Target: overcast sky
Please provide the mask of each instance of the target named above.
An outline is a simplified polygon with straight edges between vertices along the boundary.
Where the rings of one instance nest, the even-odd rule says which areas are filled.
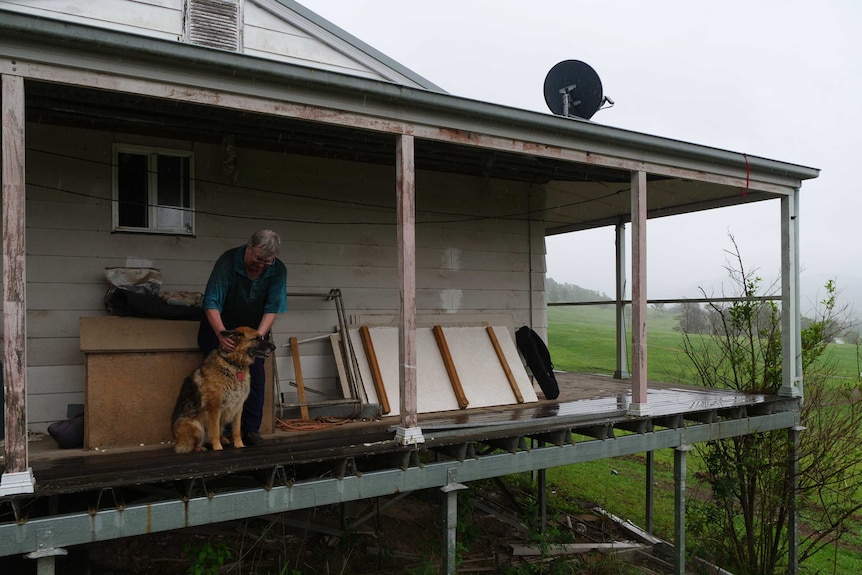
[[[615,107],[597,112],[593,122],[821,169],[820,177],[802,185],[800,220],[803,312],[823,293],[821,287],[828,278],[836,279],[846,298],[862,311],[862,277],[857,236],[862,227],[862,0],[726,0],[709,2],[686,0],[535,0],[438,0],[427,2],[400,0],[299,0],[304,5],[454,95],[549,113],[541,88],[548,70],[561,60],[576,59],[589,63],[600,75],[605,93],[615,101]],[[648,298],[655,299],[697,296],[699,286],[714,296],[729,288],[725,268],[730,233],[736,238],[747,266],[772,279],[780,272],[779,201],[690,215],[650,220],[648,227]],[[547,238],[549,278],[613,294],[613,228],[604,229]]]

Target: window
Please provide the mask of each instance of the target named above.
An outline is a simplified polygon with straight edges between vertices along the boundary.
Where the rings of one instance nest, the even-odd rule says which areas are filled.
[[[182,234],[194,234],[194,200],[193,153],[189,151],[158,149],[130,146],[114,145],[114,181],[113,230]]]

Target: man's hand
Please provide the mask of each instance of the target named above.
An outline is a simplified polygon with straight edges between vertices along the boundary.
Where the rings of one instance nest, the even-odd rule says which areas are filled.
[[[235,341],[230,337],[222,335],[219,332],[218,337],[219,343],[221,347],[229,351],[233,351],[236,347]]]

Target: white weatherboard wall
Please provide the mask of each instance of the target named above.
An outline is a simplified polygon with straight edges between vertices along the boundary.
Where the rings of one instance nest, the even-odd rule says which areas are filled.
[[[183,0],[130,0],[126,1],[108,0],[7,0],[3,2],[4,9],[80,24],[111,29],[139,35],[172,40],[181,39],[183,31]]]
[[[256,228],[272,227],[283,236],[281,257],[288,269],[288,292],[325,293],[339,287],[348,317],[397,317],[400,301],[397,262],[394,168],[237,147],[237,181],[226,182],[219,143],[146,137],[95,130],[27,124],[27,239],[28,416],[31,429],[43,432],[49,423],[66,418],[68,404],[83,403],[84,361],[78,338],[80,316],[104,315],[105,266],[148,265],[162,270],[163,290],[203,291],[214,260],[226,249],[244,244]],[[531,324],[544,330],[544,229],[523,219],[486,217],[501,214],[525,213],[528,194],[538,194],[535,185],[421,171],[417,172],[417,314],[450,318],[446,326],[461,318],[489,317],[510,327]],[[116,142],[195,151],[196,233],[194,237],[111,232],[111,147]],[[324,298],[288,297],[289,311],[278,319],[273,330],[281,390],[291,394],[292,364],[289,349],[282,347],[291,336],[302,340],[334,332],[338,325],[334,304]],[[340,395],[328,339],[301,345],[303,373],[307,385]]]
[[[497,356],[485,327],[443,327],[443,332],[457,373],[468,402],[467,409],[518,403],[501,363]],[[427,413],[456,410],[460,408],[432,328],[418,328],[416,335],[417,357],[417,413]],[[399,352],[397,327],[373,327],[369,329],[390,409],[389,416],[400,415]],[[495,334],[523,398],[526,403],[539,401],[537,397],[507,327],[493,327]],[[363,351],[363,344],[358,330],[351,330],[350,335],[356,350],[362,382],[370,403],[379,403],[380,399],[375,388],[367,355]]]

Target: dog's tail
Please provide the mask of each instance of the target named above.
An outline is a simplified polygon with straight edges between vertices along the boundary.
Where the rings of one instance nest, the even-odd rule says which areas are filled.
[[[173,432],[175,440],[175,445],[174,449],[175,453],[182,454],[203,450],[204,438],[204,429],[201,423],[196,420],[184,417],[181,417],[175,421],[173,428]]]

